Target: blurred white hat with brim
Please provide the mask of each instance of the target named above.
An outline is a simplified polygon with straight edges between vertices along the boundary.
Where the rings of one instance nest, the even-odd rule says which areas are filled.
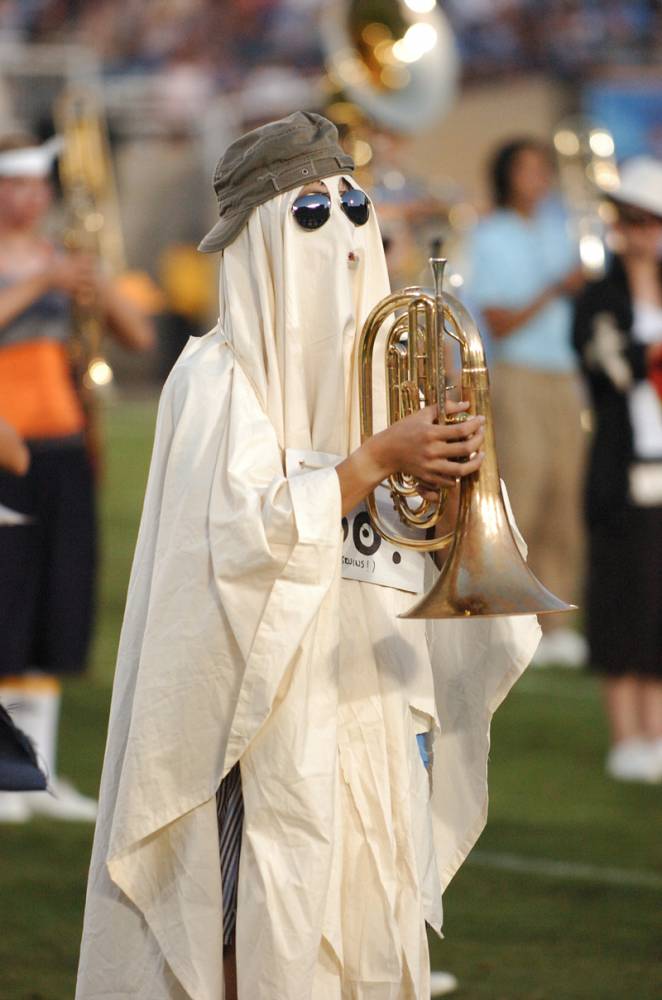
[[[43,178],[48,176],[54,161],[63,148],[63,141],[61,137],[55,136],[38,146],[29,146],[0,152],[0,177],[6,178],[29,177]]]
[[[662,161],[649,156],[641,156],[629,158],[619,167],[619,183],[605,192],[611,199],[619,203],[630,205],[662,218]]]

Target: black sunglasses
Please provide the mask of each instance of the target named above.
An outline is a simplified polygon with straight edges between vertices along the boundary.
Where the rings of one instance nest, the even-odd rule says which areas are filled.
[[[298,196],[292,206],[292,211],[295,221],[303,228],[309,230],[316,230],[326,223],[330,217],[331,205],[331,197],[322,191]],[[355,226],[361,226],[367,223],[369,216],[369,200],[365,192],[355,189],[349,189],[340,195],[340,205],[342,210]]]

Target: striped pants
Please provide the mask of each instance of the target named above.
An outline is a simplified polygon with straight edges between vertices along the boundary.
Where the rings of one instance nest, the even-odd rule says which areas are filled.
[[[241,782],[240,766],[238,762],[228,773],[222,781],[216,794],[223,901],[223,947],[233,944],[236,924],[238,877],[244,812]]]

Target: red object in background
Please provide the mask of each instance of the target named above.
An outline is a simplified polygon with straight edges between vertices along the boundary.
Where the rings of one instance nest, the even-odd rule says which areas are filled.
[[[650,366],[649,373],[649,377],[653,384],[662,403],[662,358],[658,359]]]

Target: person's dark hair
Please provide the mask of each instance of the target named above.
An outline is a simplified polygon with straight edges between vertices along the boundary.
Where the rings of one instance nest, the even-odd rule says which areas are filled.
[[[20,149],[27,148],[39,145],[39,140],[34,136],[29,133],[9,133],[11,134],[0,135],[0,153],[8,152]]]
[[[503,207],[509,204],[511,197],[511,175],[514,164],[518,156],[525,151],[533,151],[539,153],[551,162],[551,155],[550,150],[544,142],[531,137],[522,137],[510,141],[500,147],[492,157],[490,168],[490,177],[493,200],[497,206]]]
[[[612,206],[617,220],[625,223],[632,222],[633,220],[645,222],[649,220],[655,223],[662,223],[662,215],[657,213],[626,202],[621,201],[616,197],[608,198],[607,202]]]

